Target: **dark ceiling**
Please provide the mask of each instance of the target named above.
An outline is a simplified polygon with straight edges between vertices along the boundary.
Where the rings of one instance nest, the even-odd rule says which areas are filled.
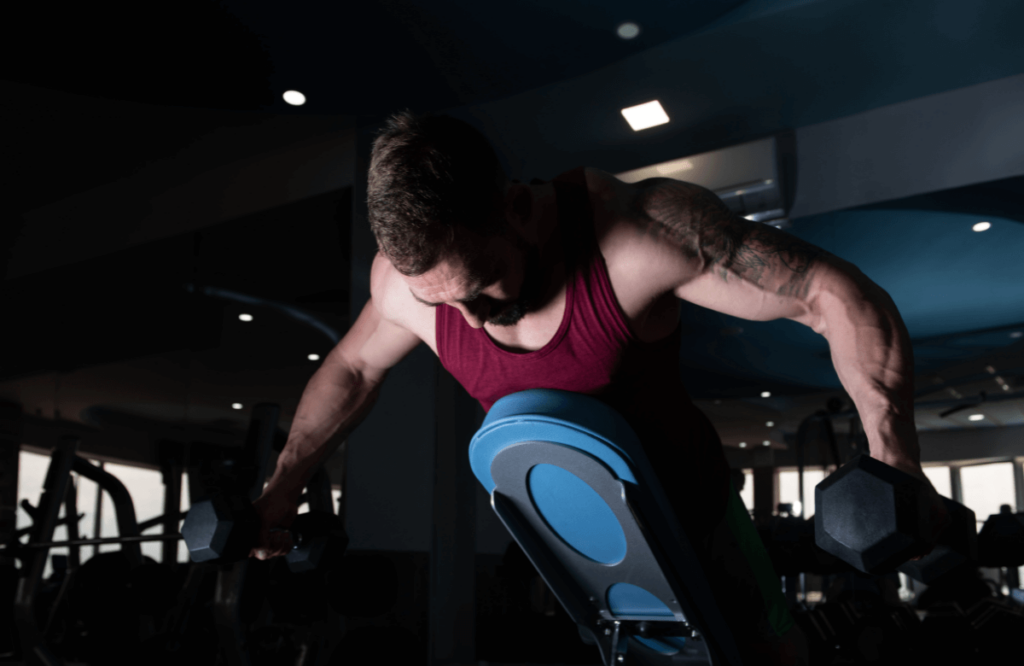
[[[6,11],[3,26],[3,81],[123,102],[123,115],[86,114],[74,106],[56,108],[31,97],[8,98],[5,110],[6,218],[0,228],[0,250],[10,246],[19,233],[18,214],[131,175],[224,128],[254,125],[274,115],[352,116],[357,127],[374,127],[386,113],[405,107],[478,119],[497,141],[511,177],[544,177],[583,163],[616,172],[1024,72],[1024,4],[1011,0],[885,0],[692,0],[673,2],[550,2],[515,0],[498,6],[465,1],[389,0],[362,3],[205,1],[22,4]],[[5,284],[5,294],[38,328],[22,327],[22,358],[4,363],[7,378],[45,369],[57,371],[168,350],[187,338],[196,350],[221,345],[238,309],[181,295],[179,279],[218,279],[221,286],[304,307],[342,324],[348,300],[343,226],[336,196],[234,221],[195,234]],[[794,221],[792,232],[858,264],[906,309],[921,373],[977,372],[991,354],[1024,362],[1024,351],[1005,357],[1015,325],[1024,323],[1014,259],[1024,218],[1021,179],[1006,180]],[[839,388],[822,340],[790,322],[748,323],[692,308],[686,323],[694,336],[683,353],[684,373],[697,398],[736,398],[765,388],[791,395]],[[654,96],[675,110],[672,124],[638,136],[623,125],[618,109]],[[955,264],[962,241],[953,232],[981,215],[1008,224],[969,241],[985,248]],[[899,230],[890,247],[930,248],[929,253],[877,254],[863,232]],[[170,122],[142,126],[127,122],[136,103],[169,109]],[[275,338],[268,333],[224,364],[224,383]],[[618,38],[615,28],[626,20],[638,23],[642,32],[632,41]],[[281,100],[284,90],[302,91],[309,102],[297,108]],[[74,345],[62,344],[61,325],[84,331]],[[295,347],[315,346],[300,335]],[[316,243],[315,258],[303,251]]]
[[[743,0],[699,0],[612,2],[549,2],[518,0],[498,6],[467,0],[444,2],[401,0],[334,3],[307,1],[280,3],[246,0],[193,0],[139,3],[122,1],[100,3],[22,3],[6,25],[18,32],[18,66],[4,78],[77,93],[155,104],[276,113],[287,109],[280,100],[281,91],[297,89],[314,101],[308,112],[374,116],[410,103],[433,110],[493,100],[583,74],[690,33],[743,4]],[[642,33],[628,41],[616,37],[615,28],[626,20],[640,24]]]

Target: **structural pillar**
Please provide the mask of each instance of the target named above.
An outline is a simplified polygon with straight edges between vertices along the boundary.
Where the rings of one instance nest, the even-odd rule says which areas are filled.
[[[23,411],[20,404],[9,402],[0,402],[0,543],[6,543],[13,539],[16,527],[17,496],[19,465],[20,442],[22,431],[22,419]],[[0,556],[0,565],[7,559]]]

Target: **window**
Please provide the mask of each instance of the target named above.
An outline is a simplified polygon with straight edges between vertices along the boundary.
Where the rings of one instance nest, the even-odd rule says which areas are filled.
[[[799,514],[799,473],[795,470],[790,471],[779,471],[779,503],[793,503],[795,514]],[[824,479],[824,470],[815,468],[804,468],[804,500],[803,515],[806,519],[812,516],[815,510],[814,493],[816,485]]]
[[[953,500],[950,473],[950,468],[947,466],[924,466],[923,469],[926,477],[930,480],[936,491],[941,495]]]
[[[42,455],[22,450],[19,455],[18,486],[17,496],[16,529],[21,529],[33,525],[33,520],[21,505],[23,499],[27,499],[32,506],[38,506],[50,460],[49,455]],[[65,526],[59,524],[54,531],[54,540],[67,539],[67,531]],[[44,572],[44,579],[49,577],[52,573],[51,558],[48,558]],[[67,548],[50,549],[50,554],[67,554]],[[59,515],[64,516],[63,506]],[[83,509],[79,508],[79,514]]]
[[[162,515],[165,490],[161,473],[155,470],[106,462],[104,470],[114,475],[124,484],[132,498],[137,521],[141,522]],[[78,522],[78,538],[115,537],[119,534],[114,506],[108,494],[103,492],[100,511],[102,516],[99,534],[94,534],[98,484],[73,472],[72,478],[77,490],[76,501],[78,513],[83,516]],[[38,505],[43,489],[43,485],[51,457],[21,450],[19,461],[17,529],[32,525],[32,520],[20,505],[22,499],[28,499],[33,506]],[[120,550],[119,544],[106,544],[98,546],[82,546],[79,552],[83,563],[97,552],[110,552]],[[162,541],[140,543],[142,554],[159,562],[162,558]],[[53,540],[64,540],[69,538],[67,527],[60,525],[55,528]],[[186,511],[188,507],[187,476],[183,480],[181,510]],[[184,542],[178,542],[178,562],[188,561],[188,552]],[[162,524],[147,529],[146,534],[162,534]],[[52,575],[52,558],[48,558],[43,577]],[[52,548],[49,554],[68,554],[68,547]],[[65,516],[63,504],[59,516]]]
[[[753,483],[753,469],[744,469],[744,484],[743,489],[738,493],[748,511],[752,511],[754,506]]]
[[[1001,462],[961,467],[960,473],[963,496],[963,504],[975,512],[979,528],[990,515],[998,513],[1001,505],[1007,504],[1013,512],[1017,512],[1013,473],[1013,462]]]
[[[1008,462],[964,466],[960,470],[963,504],[975,512],[979,531],[990,515],[998,513],[1001,505],[1007,504],[1014,513],[1020,509],[1016,504],[1013,463]],[[1024,575],[1024,566],[1018,570],[1019,575]]]
[[[106,462],[102,468],[116,477],[125,485],[133,501],[137,522],[141,523],[164,513],[165,487],[161,473],[157,470]],[[76,501],[78,514],[85,514],[78,522],[78,538],[115,537],[119,535],[115,510],[108,493],[102,493],[100,513],[102,517],[98,536],[94,531],[99,486],[91,480],[72,473],[77,492]],[[17,529],[30,526],[33,520],[21,506],[22,499],[27,499],[33,506],[37,506],[43,490],[43,485],[51,457],[22,450],[19,459]],[[99,546],[84,546],[80,548],[80,557],[83,564],[96,552],[110,552],[120,550],[120,544],[104,544]],[[160,562],[162,557],[163,540],[140,543],[142,554]],[[188,475],[183,473],[180,509],[182,513],[189,511]],[[178,540],[176,561],[184,563],[189,561],[188,549],[183,540]],[[53,540],[65,540],[69,538],[66,526],[60,525],[55,528]],[[332,488],[333,507],[336,512],[341,493],[340,488]],[[163,534],[163,524],[158,524],[146,530],[145,534]],[[43,578],[52,576],[52,558],[48,558]],[[50,549],[50,554],[67,555],[68,547]],[[752,480],[748,474],[746,491],[750,493],[752,506]],[[309,510],[306,503],[298,511],[303,514]],[[64,517],[63,504],[59,516]],[[179,532],[183,521],[177,524]]]
[[[336,514],[339,510],[339,504],[342,493],[340,487],[336,488],[332,488],[332,492],[333,508]],[[341,517],[344,519],[344,516]]]
[[[140,523],[163,514],[164,492],[165,488],[161,473],[155,470],[112,463],[105,463],[104,470],[119,479],[127,489],[132,499],[137,520]],[[119,535],[115,511],[109,496],[105,495],[103,499],[101,537],[115,537]],[[157,541],[141,542],[142,554],[160,562],[161,558],[162,543]],[[106,544],[99,547],[101,552],[113,552],[121,549],[120,544]],[[149,534],[158,534],[162,532],[162,526],[156,526],[145,532]],[[83,485],[92,486],[94,494],[97,486],[90,481],[84,480]]]

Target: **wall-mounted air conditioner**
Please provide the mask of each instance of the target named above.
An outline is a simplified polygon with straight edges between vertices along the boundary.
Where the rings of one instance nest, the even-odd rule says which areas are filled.
[[[668,161],[616,174],[618,179],[632,184],[653,177],[670,178],[697,184],[713,191],[734,212],[751,220],[782,228],[789,227],[787,216],[793,200],[795,165],[795,144],[793,134],[787,133],[752,142]]]

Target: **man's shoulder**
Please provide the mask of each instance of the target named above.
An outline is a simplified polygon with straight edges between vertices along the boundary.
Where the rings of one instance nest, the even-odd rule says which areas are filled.
[[[625,182],[604,171],[588,168],[587,173],[598,243],[614,290],[621,301],[629,301],[631,306],[647,303],[670,292],[675,284],[672,277],[681,270],[689,270],[680,263],[688,263],[662,228],[658,220],[653,218],[644,201],[650,196],[650,189],[658,186],[658,178],[634,183]]]
[[[650,242],[655,239],[649,232],[653,221],[643,206],[643,194],[646,182],[634,183],[622,181],[612,174],[588,166],[585,171],[596,233],[606,261],[613,259],[612,254],[625,251],[632,254],[647,246],[656,247]]]
[[[434,309],[416,301],[401,275],[384,255],[379,253],[375,256],[371,269],[370,282],[372,302],[382,319],[410,332],[428,345],[436,354],[436,347],[434,327],[436,314]]]
[[[400,274],[393,265],[382,253],[378,252],[374,259],[371,267],[370,284],[371,297],[380,315],[386,320],[408,328],[410,318],[423,313],[419,311],[430,309],[424,307],[413,298]]]

